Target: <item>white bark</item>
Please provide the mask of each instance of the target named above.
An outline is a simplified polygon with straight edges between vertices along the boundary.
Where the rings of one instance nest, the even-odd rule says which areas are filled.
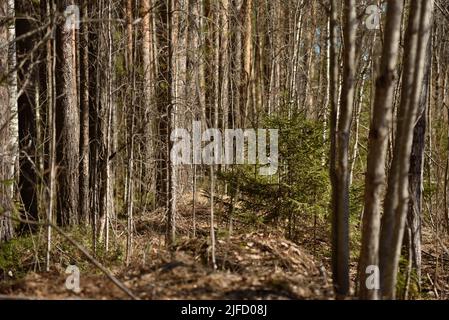
[[[10,132],[10,143],[11,165],[10,176],[12,180],[16,175],[15,170],[18,152],[19,133],[18,114],[18,104],[17,100],[18,96],[17,79],[17,69],[16,44],[15,40],[16,36],[15,25],[15,0],[8,0],[8,11],[7,15],[10,20],[8,26],[8,41],[9,45],[8,52],[8,70],[9,74],[8,79],[8,87],[10,118],[9,130]],[[13,191],[13,184],[11,187],[11,194]]]

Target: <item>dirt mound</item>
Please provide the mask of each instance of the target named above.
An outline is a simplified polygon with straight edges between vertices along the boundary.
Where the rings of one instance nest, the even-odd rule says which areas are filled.
[[[30,273],[25,278],[9,283],[4,283],[0,285],[0,294],[2,299],[6,299],[9,297],[12,299],[64,299],[72,300],[85,299],[120,299],[125,298],[124,293],[118,289],[115,285],[103,276],[87,275],[81,275],[80,280],[80,284],[81,292],[77,293],[68,290],[65,285],[67,275],[55,271],[43,273]]]
[[[217,241],[216,253],[217,269],[213,268],[210,257],[210,247],[206,239],[186,239],[177,245],[175,252],[168,252],[161,248],[153,248],[144,265],[135,264],[115,271],[117,277],[138,296],[143,299],[332,299],[332,291],[328,275],[322,266],[316,263],[311,256],[301,250],[298,246],[276,234],[260,233],[252,233],[245,235],[238,235]],[[62,272],[56,272],[29,275],[25,278],[12,284],[0,286],[0,294],[25,297],[59,299],[124,299],[129,298],[111,283],[107,278],[101,275],[81,275],[81,292],[76,294],[65,289],[66,275]]]
[[[254,233],[245,224],[234,224],[232,236],[229,236],[229,219],[218,206],[216,213],[215,226],[217,240],[216,245],[216,269],[213,265],[210,242],[210,210],[207,199],[202,196],[198,197],[195,218],[191,209],[190,196],[185,196],[179,207],[179,214],[177,218],[177,228],[178,242],[171,252],[167,250],[165,244],[165,212],[161,210],[135,215],[135,235],[133,245],[133,255],[128,266],[117,263],[105,266],[137,296],[142,299],[333,299],[333,293],[330,276],[321,262],[309,254],[305,244],[299,245],[286,239],[283,234],[275,229],[266,227]],[[80,293],[75,293],[67,290],[65,284],[66,280],[65,265],[53,265],[52,272],[30,273],[23,279],[0,283],[0,298],[5,296],[58,299],[129,299],[129,296],[119,289],[105,276],[85,261],[80,276]],[[118,229],[116,241],[124,248],[126,244],[126,230]],[[195,220],[196,233],[193,237],[192,220]]]

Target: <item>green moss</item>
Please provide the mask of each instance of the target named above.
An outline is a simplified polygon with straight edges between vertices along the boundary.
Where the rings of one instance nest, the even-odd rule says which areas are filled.
[[[418,276],[415,269],[412,269],[410,273],[410,279],[408,279],[408,261],[406,257],[402,256],[400,258],[398,275],[397,276],[397,282],[396,289],[398,298],[401,299],[405,297],[405,292],[407,288],[407,282],[409,282],[408,287],[408,299],[414,300],[421,298],[420,290],[418,283]]]
[[[25,275],[29,271],[31,262],[27,257],[32,258],[34,257],[33,252],[35,250],[32,237],[30,236],[23,236],[1,244],[0,247],[0,272],[4,273],[8,273],[10,271],[13,273],[14,277],[19,278]]]

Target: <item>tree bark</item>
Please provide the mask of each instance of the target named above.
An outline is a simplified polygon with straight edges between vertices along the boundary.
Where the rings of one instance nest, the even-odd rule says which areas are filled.
[[[7,52],[8,60],[8,75],[7,79],[8,85],[9,109],[10,113],[9,131],[11,159],[10,164],[10,176],[12,180],[18,177],[18,175],[16,171],[17,165],[16,165],[19,152],[19,134],[18,111],[18,85],[17,62],[16,30],[15,21],[16,14],[15,9],[15,0],[8,0],[6,14],[10,20],[7,29],[7,34],[8,48]],[[10,189],[11,195],[14,191],[14,185],[11,185]]]
[[[367,276],[366,272],[368,265],[378,266],[378,256],[382,193],[385,183],[385,170],[388,136],[392,118],[393,99],[401,31],[401,24],[403,5],[403,1],[390,0],[388,2],[384,44],[381,60],[380,74],[376,82],[376,93],[374,103],[372,120],[370,127],[366,175],[365,180],[365,204],[362,225],[362,244],[359,263],[359,298],[364,299],[378,299],[378,289],[369,289],[366,284]]]
[[[413,139],[410,159],[409,182],[410,198],[408,206],[406,226],[409,232],[405,233],[406,237],[409,233],[412,238],[404,240],[406,247],[409,247],[412,256],[407,258],[411,261],[412,270],[415,270],[416,280],[419,288],[421,281],[421,239],[422,235],[421,231],[422,221],[423,178],[424,160],[424,155],[426,139],[427,119],[427,111],[429,107],[429,89],[431,69],[431,41],[428,41],[428,46],[426,56],[425,74],[422,86],[421,96],[419,101],[418,114],[418,119],[414,128],[413,135]]]
[[[356,9],[354,0],[345,0],[344,5],[345,21],[343,33],[344,37],[344,44],[343,79],[338,122],[338,128],[336,133],[335,164],[334,168],[335,172],[334,188],[336,189],[333,200],[333,226],[332,230],[333,258],[333,269],[334,285],[337,295],[341,297],[346,296],[349,291],[349,163],[348,159],[350,132],[354,97],[355,55],[356,21]]]
[[[169,7],[166,0],[158,0],[157,5],[158,9],[156,14],[157,22],[156,26],[158,39],[158,62],[156,95],[158,112],[158,139],[156,148],[157,150],[157,158],[156,197],[157,206],[168,208],[168,185],[169,129],[169,117],[171,101],[171,69],[170,64],[171,46],[169,25],[171,5]]]
[[[424,73],[425,55],[429,37],[433,5],[433,0],[425,2],[412,2],[410,12],[409,22],[405,44],[405,51],[401,102],[398,111],[397,127],[393,157],[388,180],[388,185],[381,225],[381,235],[379,252],[380,266],[380,283],[382,299],[395,299],[396,283],[400,254],[409,199],[409,182],[408,178],[414,126],[417,115]]]
[[[90,24],[86,22],[81,23],[80,40],[80,80],[81,128],[80,143],[81,147],[80,176],[80,212],[80,222],[87,224],[89,220],[90,189],[89,188],[89,146],[90,142],[89,125],[89,106],[90,102],[89,91],[89,38]],[[88,11],[90,7],[88,0],[82,0],[81,5],[81,16],[83,20],[88,20],[89,16]]]
[[[14,181],[11,175],[11,170],[13,155],[14,149],[11,148],[10,141],[10,130],[11,113],[9,95],[9,85],[6,81],[0,83],[0,113],[2,116],[0,119],[0,244],[11,239],[13,235],[13,229],[11,220],[8,216],[12,213],[13,197],[12,190],[10,186]],[[0,79],[9,79],[8,54],[8,24],[0,25]],[[8,16],[8,2],[3,2],[0,6],[0,16]]]
[[[157,124],[156,117],[157,111],[155,107],[155,81],[156,77],[155,66],[154,38],[153,17],[153,0],[144,0],[141,2],[142,28],[142,60],[144,73],[143,94],[143,101],[144,105],[143,116],[144,122],[143,124],[145,133],[141,140],[143,144],[142,148],[143,152],[142,179],[147,188],[141,191],[141,197],[147,201],[149,193],[155,193],[155,177],[156,167],[153,162],[157,155],[155,151],[157,132]]]
[[[38,73],[36,60],[37,58],[34,46],[36,36],[26,35],[36,28],[32,19],[33,3],[24,0],[16,1],[16,17],[21,17],[16,22],[16,34],[17,38],[22,37],[17,43],[17,59],[21,62],[18,71],[18,88],[21,93],[18,97],[19,142],[20,154],[19,163],[20,171],[19,186],[20,194],[23,205],[23,213],[24,217],[30,220],[38,220],[37,185],[37,168],[36,145],[37,141],[36,114],[37,110],[36,101],[37,79]],[[22,230],[27,231],[35,229],[35,226],[22,224]]]
[[[252,29],[253,21],[252,17],[253,5],[252,0],[246,0],[244,8],[245,12],[244,23],[244,37],[243,60],[244,82],[244,105],[242,124],[244,128],[248,122],[249,109],[252,104],[251,97],[253,82],[253,40],[253,33]]]
[[[339,278],[338,277],[338,257],[336,253],[336,246],[338,242],[337,231],[337,208],[338,202],[337,184],[336,159],[337,147],[336,143],[338,104],[339,90],[339,68],[337,44],[339,40],[338,35],[338,9],[336,0],[331,0],[330,21],[330,77],[329,81],[330,101],[330,115],[329,119],[330,131],[330,144],[329,167],[329,173],[332,189],[331,199],[332,219],[331,224],[332,222],[332,268],[333,274],[334,290],[337,290]]]
[[[135,82],[133,51],[133,28],[132,24],[133,18],[133,0],[128,0],[126,9],[127,31],[127,47],[126,52],[128,64],[128,79],[132,84],[132,93],[128,93],[129,102],[127,119],[128,123],[127,127],[129,131],[128,140],[128,162],[126,186],[127,187],[126,198],[127,226],[126,264],[129,265],[132,254],[134,217],[133,219],[134,201],[134,127],[135,117],[134,113],[135,89],[136,91]],[[143,52],[144,70],[144,102],[150,101],[150,93],[148,89],[150,85],[149,70],[150,63],[149,59],[150,51],[150,37],[151,37],[149,25],[150,21],[149,16],[150,16],[149,9],[150,5],[148,0],[142,1],[142,10],[144,15],[143,20],[143,44],[142,48]],[[146,103],[144,113],[149,107],[149,103]]]

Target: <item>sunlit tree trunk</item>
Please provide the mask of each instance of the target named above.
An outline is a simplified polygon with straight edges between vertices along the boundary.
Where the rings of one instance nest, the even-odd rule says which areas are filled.
[[[134,220],[133,216],[134,206],[134,143],[135,140],[134,135],[135,112],[134,105],[136,88],[135,83],[133,49],[133,27],[132,23],[133,19],[133,0],[127,0],[126,12],[127,28],[127,46],[126,50],[128,71],[128,79],[131,83],[132,92],[127,94],[128,100],[127,113],[128,145],[128,155],[126,187],[127,192],[125,193],[126,197],[127,225],[126,263],[129,264],[131,259],[133,246]],[[151,94],[150,87],[150,46],[151,43],[150,24],[149,0],[144,0],[142,3],[143,23],[143,43],[142,48],[143,52],[144,72],[144,101],[146,102],[145,109],[149,109],[149,103]]]
[[[403,76],[401,101],[398,112],[397,128],[392,162],[388,181],[388,185],[381,225],[381,235],[379,252],[380,266],[380,282],[382,299],[395,299],[397,273],[409,199],[409,178],[408,180],[414,126],[416,121],[423,80],[427,43],[429,39],[431,21],[433,6],[433,0],[425,2],[412,2],[410,12],[409,23],[405,43]]]
[[[332,222],[333,268],[334,286],[338,297],[342,297],[347,295],[349,291],[349,163],[348,159],[350,132],[355,88],[354,84],[355,70],[356,13],[355,0],[346,0],[344,3],[344,11],[345,21],[343,31],[344,43],[343,60],[343,79],[340,104],[339,108],[338,116],[335,146],[335,166],[330,170],[335,170],[334,177],[333,217]],[[335,24],[335,16],[336,3],[332,2],[332,18]]]
[[[11,150],[10,172],[9,174],[11,179],[18,177],[16,170],[17,157],[19,152],[19,134],[18,111],[18,89],[17,60],[16,40],[15,1],[13,0],[8,0],[5,13],[8,17],[10,19],[7,27],[7,33],[8,49],[7,53],[8,61],[8,66],[6,70],[8,70],[8,89],[10,118],[9,127],[9,142]],[[13,194],[14,185],[12,184],[10,188]]]
[[[80,222],[87,224],[89,220],[89,205],[90,201],[89,176],[89,145],[90,141],[89,128],[89,75],[89,36],[90,24],[86,22],[81,23],[80,40],[80,96],[81,122],[80,149],[81,153],[80,172]],[[88,0],[82,0],[81,7],[81,16],[83,20],[88,20],[89,16],[88,11],[90,7]]]
[[[142,169],[142,177],[144,186],[141,190],[142,205],[145,205],[149,194],[155,194],[156,166],[153,160],[158,156],[155,151],[157,132],[157,124],[156,117],[157,111],[155,106],[156,64],[155,42],[154,21],[153,15],[154,9],[154,0],[145,0],[141,2],[142,30],[142,62],[144,83],[143,84],[143,102],[144,106],[143,115],[144,136],[141,138],[143,146],[141,147],[143,160]],[[134,122],[138,122],[136,118]]]
[[[235,126],[241,128],[243,125],[242,119],[243,99],[243,80],[242,82],[243,71],[242,67],[243,67],[242,59],[243,55],[243,47],[242,43],[243,35],[242,20],[243,4],[243,0],[236,0],[233,8],[236,12],[233,21],[234,21],[233,28],[235,34],[234,38],[233,63],[233,90],[234,94],[233,109],[233,122]]]
[[[169,25],[171,5],[169,8],[166,0],[158,0],[156,4],[158,7],[156,14],[156,25],[158,61],[157,80],[157,86],[155,92],[157,100],[158,134],[158,138],[156,147],[157,151],[157,158],[156,201],[158,206],[168,208],[168,182],[169,130],[169,119],[168,115],[170,110],[171,98],[171,61],[171,53]]]
[[[388,135],[391,124],[392,117],[393,99],[401,31],[401,22],[403,5],[402,1],[390,0],[388,3],[384,45],[381,61],[380,74],[376,82],[376,92],[370,129],[367,164],[367,171],[365,181],[365,202],[362,232],[362,245],[359,264],[359,298],[364,299],[378,299],[378,290],[367,287],[366,282],[367,277],[366,270],[369,265],[378,266],[378,248],[379,240],[382,192],[385,184],[385,170]]]
[[[10,130],[11,112],[10,106],[8,82],[3,80],[8,78],[8,74],[9,70],[8,65],[8,24],[0,25],[0,79],[3,79],[0,83],[0,113],[2,116],[0,119],[0,243],[10,240],[13,235],[13,231],[11,219],[7,216],[11,214],[13,202],[12,200],[13,194],[10,186],[13,182],[10,168],[12,167],[13,155],[14,149],[11,148]],[[0,6],[0,16],[8,16],[8,6],[7,2],[3,2]]]
[[[339,88],[339,68],[337,44],[339,40],[338,35],[338,8],[336,0],[331,0],[330,23],[329,21],[330,31],[330,60],[329,64],[330,68],[329,88],[330,94],[330,118],[329,116],[330,142],[329,169],[329,173],[332,189],[331,199],[332,219],[332,265],[334,288],[337,291],[338,281],[339,281],[337,273],[338,265],[336,248],[338,240],[337,233],[337,208],[338,202],[337,183],[336,160],[337,146],[336,141]]]
[[[244,10],[245,14],[244,19],[244,33],[243,61],[244,81],[244,99],[243,122],[243,128],[248,124],[249,109],[252,104],[252,89],[254,77],[253,70],[253,27],[253,14],[252,16],[253,8],[253,4],[252,0],[248,0],[244,2]]]

